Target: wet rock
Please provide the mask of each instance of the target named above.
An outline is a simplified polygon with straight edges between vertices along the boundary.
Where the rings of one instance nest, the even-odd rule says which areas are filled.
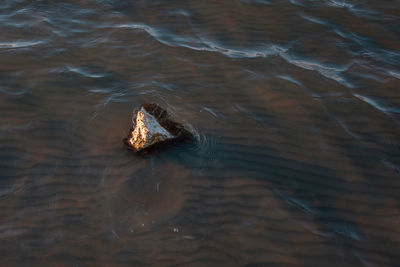
[[[143,104],[135,113],[134,121],[127,138],[123,140],[128,147],[136,152],[146,152],[153,150],[161,145],[175,141],[182,141],[192,139],[192,134],[181,124],[170,120],[167,112],[156,104]]]

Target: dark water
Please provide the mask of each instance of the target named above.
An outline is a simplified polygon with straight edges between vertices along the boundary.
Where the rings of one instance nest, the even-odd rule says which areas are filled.
[[[400,261],[400,0],[231,0],[178,1],[72,0],[55,1],[1,0],[0,6],[0,266],[375,266],[396,266]],[[145,102],[159,103],[196,132],[197,142],[179,145],[150,157],[135,157],[124,147],[122,141],[130,127],[133,109]]]

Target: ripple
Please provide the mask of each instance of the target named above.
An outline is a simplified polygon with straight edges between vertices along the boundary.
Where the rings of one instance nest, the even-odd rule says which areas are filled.
[[[300,13],[300,16],[305,19],[313,23],[321,25],[326,25],[326,22],[323,20],[313,17],[310,16],[303,13]]]
[[[295,57],[291,56],[287,53],[282,53],[281,56],[284,59],[288,62],[292,64],[302,68],[308,70],[316,71],[327,78],[331,79],[349,88],[353,88],[354,87],[351,82],[347,81],[341,74],[347,71],[351,65],[351,64],[339,67],[329,66],[324,65],[317,62],[309,61],[302,59],[298,59]]]
[[[139,29],[144,31],[161,43],[170,46],[175,47],[177,46],[186,48],[197,51],[216,52],[231,58],[250,58],[267,57],[273,55],[277,55],[278,53],[286,51],[287,49],[283,47],[274,44],[268,45],[260,49],[242,48],[240,49],[228,48],[214,42],[203,37],[199,36],[196,38],[168,33],[168,31],[159,29],[145,24],[137,23],[133,23],[129,24],[123,24],[115,25],[112,27],[121,28]]]
[[[397,79],[400,79],[400,72],[393,71],[389,71],[390,75]]]
[[[162,31],[154,27],[143,24],[134,23],[132,24],[124,24],[116,25],[113,27],[139,29],[146,32],[161,43],[174,47],[177,46],[183,47],[198,51],[216,52],[231,58],[267,58],[274,55],[274,56],[279,55],[288,62],[304,69],[316,71],[328,78],[334,80],[347,87],[351,88],[355,87],[351,83],[341,76],[340,74],[346,71],[351,65],[340,67],[325,66],[319,63],[294,58],[288,53],[290,44],[285,47],[273,44],[267,45],[258,49],[244,48],[238,49],[228,48],[214,42],[198,35],[198,39],[186,36],[182,36],[171,34],[164,30]]]
[[[58,73],[66,72],[70,72],[75,73],[88,78],[101,78],[106,76],[106,74],[102,73],[97,73],[91,72],[86,69],[82,67],[67,65],[62,67],[53,68],[50,72],[60,72]]]
[[[185,126],[194,136],[194,141],[186,144],[178,144],[174,150],[176,150],[178,154],[181,161],[196,169],[197,171],[201,172],[211,165],[215,164],[216,158],[216,154],[217,138],[214,136],[205,134],[201,131],[198,130],[190,124],[185,124]]]
[[[220,113],[216,111],[209,107],[202,107],[202,109],[206,111],[212,115],[216,118],[221,117],[222,117],[224,116]]]
[[[335,27],[334,32],[340,36],[355,43],[361,47],[362,49],[359,56],[372,58],[378,61],[378,62],[382,62],[393,65],[398,66],[400,62],[400,52],[396,51],[389,50],[379,47],[377,44],[366,37],[353,32],[349,32]]]
[[[341,8],[353,8],[355,5],[348,2],[349,1],[343,0],[327,0],[327,4],[330,6]]]
[[[40,44],[44,43],[44,41],[18,41],[14,42],[0,42],[0,49],[18,48],[22,48],[27,47],[36,46]]]
[[[272,3],[272,2],[265,0],[240,0],[243,2],[249,4],[256,4],[271,5]]]
[[[373,98],[358,94],[354,94],[354,96],[355,96],[366,103],[370,105],[376,109],[390,115],[392,113],[400,113],[400,109],[398,108],[390,107],[386,105],[382,105],[384,104],[380,102],[382,101],[374,100]]]
[[[0,93],[4,93],[4,94],[17,96],[25,94],[27,91],[28,90],[15,91],[11,91],[1,88],[0,89]]]

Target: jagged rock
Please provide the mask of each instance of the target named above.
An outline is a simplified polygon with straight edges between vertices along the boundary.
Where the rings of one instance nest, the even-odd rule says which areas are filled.
[[[189,139],[193,135],[187,130],[186,130],[182,124],[173,121],[168,118],[167,112],[156,104],[144,104],[135,112],[135,116],[133,120],[133,125],[127,137],[124,141],[128,147],[136,152],[141,152],[148,151],[162,144],[173,141]]]

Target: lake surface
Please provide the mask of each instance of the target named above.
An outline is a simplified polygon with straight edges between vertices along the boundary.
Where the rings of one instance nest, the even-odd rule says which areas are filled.
[[[400,0],[224,0],[179,1],[71,0],[56,1],[1,0],[0,6],[0,266],[394,266],[400,263]],[[176,145],[151,156],[139,157],[127,150],[122,141],[127,135],[135,108],[146,102],[158,103],[196,134],[195,142]]]

